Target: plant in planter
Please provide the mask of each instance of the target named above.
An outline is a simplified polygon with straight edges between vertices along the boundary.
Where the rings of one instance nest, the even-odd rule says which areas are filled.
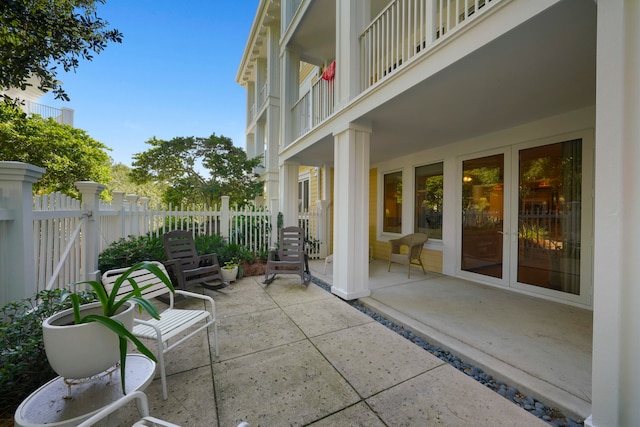
[[[159,319],[158,310],[151,302],[142,297],[142,292],[154,284],[139,286],[133,278],[129,277],[134,271],[145,269],[158,276],[173,293],[174,289],[169,279],[155,264],[140,262],[131,267],[118,278],[109,294],[99,281],[86,281],[74,283],[73,285],[89,285],[97,295],[98,302],[82,306],[78,292],[63,292],[62,300],[69,298],[72,303],[72,308],[57,313],[43,321],[43,336],[47,357],[53,369],[60,375],[66,378],[86,378],[100,373],[115,365],[119,358],[121,369],[121,382],[124,393],[125,381],[124,376],[128,341],[134,344],[141,353],[157,362],[155,355],[137,338],[132,334],[133,312],[136,304],[154,318]],[[118,297],[119,289],[125,282],[133,288],[130,292]],[[90,344],[84,340],[96,339]]]
[[[230,282],[236,280],[238,273],[239,266],[236,260],[232,258],[232,260],[225,262],[221,269],[221,273],[224,281]]]

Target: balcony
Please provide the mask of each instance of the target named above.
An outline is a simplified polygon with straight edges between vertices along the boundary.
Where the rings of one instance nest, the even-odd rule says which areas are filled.
[[[334,92],[334,80],[328,81],[320,78],[305,95],[301,97],[297,103],[292,107],[293,121],[293,138],[294,140],[305,134],[313,128],[317,126],[333,114],[335,105]]]
[[[47,119],[52,118],[57,122],[61,124],[67,124],[73,127],[74,123],[74,110],[67,108],[56,108],[26,100],[22,106],[23,111],[30,116],[35,114]]]
[[[360,56],[360,92],[365,91],[389,77],[414,58],[422,56],[444,40],[500,2],[502,0],[397,0],[390,2],[372,21],[359,36]],[[327,119],[334,111],[333,81],[318,80],[310,91],[302,96],[292,109],[293,119],[293,129],[292,136],[294,140],[304,135]]]

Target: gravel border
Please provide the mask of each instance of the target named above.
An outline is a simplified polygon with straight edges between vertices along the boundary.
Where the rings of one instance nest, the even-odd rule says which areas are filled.
[[[563,415],[559,410],[545,405],[531,396],[527,396],[518,391],[518,389],[492,377],[481,369],[465,362],[455,355],[446,350],[430,344],[422,338],[415,335],[412,331],[390,321],[362,304],[357,299],[345,302],[400,335],[479,382],[554,427],[574,427],[583,426],[583,421],[577,421]],[[331,286],[316,277],[312,277],[311,282],[331,293]]]

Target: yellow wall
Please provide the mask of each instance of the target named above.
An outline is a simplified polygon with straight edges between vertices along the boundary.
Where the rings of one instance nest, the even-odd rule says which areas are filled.
[[[378,172],[375,168],[370,170],[369,211],[369,237],[370,245],[373,249],[373,257],[380,259],[388,259],[389,250],[389,243],[377,240],[377,230],[378,182]],[[442,267],[443,257],[441,251],[430,249],[424,249],[421,258],[426,270],[435,272],[442,273]]]

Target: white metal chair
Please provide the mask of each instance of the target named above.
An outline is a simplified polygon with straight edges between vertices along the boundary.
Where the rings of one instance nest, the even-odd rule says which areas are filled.
[[[146,320],[135,318],[132,332],[136,337],[156,341],[158,346],[158,363],[160,370],[164,400],[168,398],[164,357],[166,353],[201,331],[205,330],[212,325],[214,329],[214,335],[215,355],[218,356],[218,343],[216,317],[214,300],[208,296],[177,289],[175,293],[183,296],[205,300],[206,310],[187,310],[174,308],[174,295],[156,275],[146,270],[139,270],[130,275],[140,287],[153,283],[157,285],[143,291],[143,296],[148,299],[160,296],[169,297],[169,306],[165,311],[161,312],[159,320],[154,319]],[[127,268],[106,271],[102,277],[102,283],[109,292],[115,281]],[[131,287],[126,281],[119,290],[119,295],[129,292]],[[169,341],[187,330],[191,332],[169,345]],[[165,275],[166,270],[163,264],[152,260]]]
[[[158,426],[159,427],[180,427],[178,425],[162,420],[156,418],[149,415],[149,408],[146,394],[141,391],[134,391],[125,396],[108,406],[107,406],[77,426],[78,427],[89,427],[106,418],[133,400],[137,399],[138,410],[143,417],[135,423],[132,427]]]

